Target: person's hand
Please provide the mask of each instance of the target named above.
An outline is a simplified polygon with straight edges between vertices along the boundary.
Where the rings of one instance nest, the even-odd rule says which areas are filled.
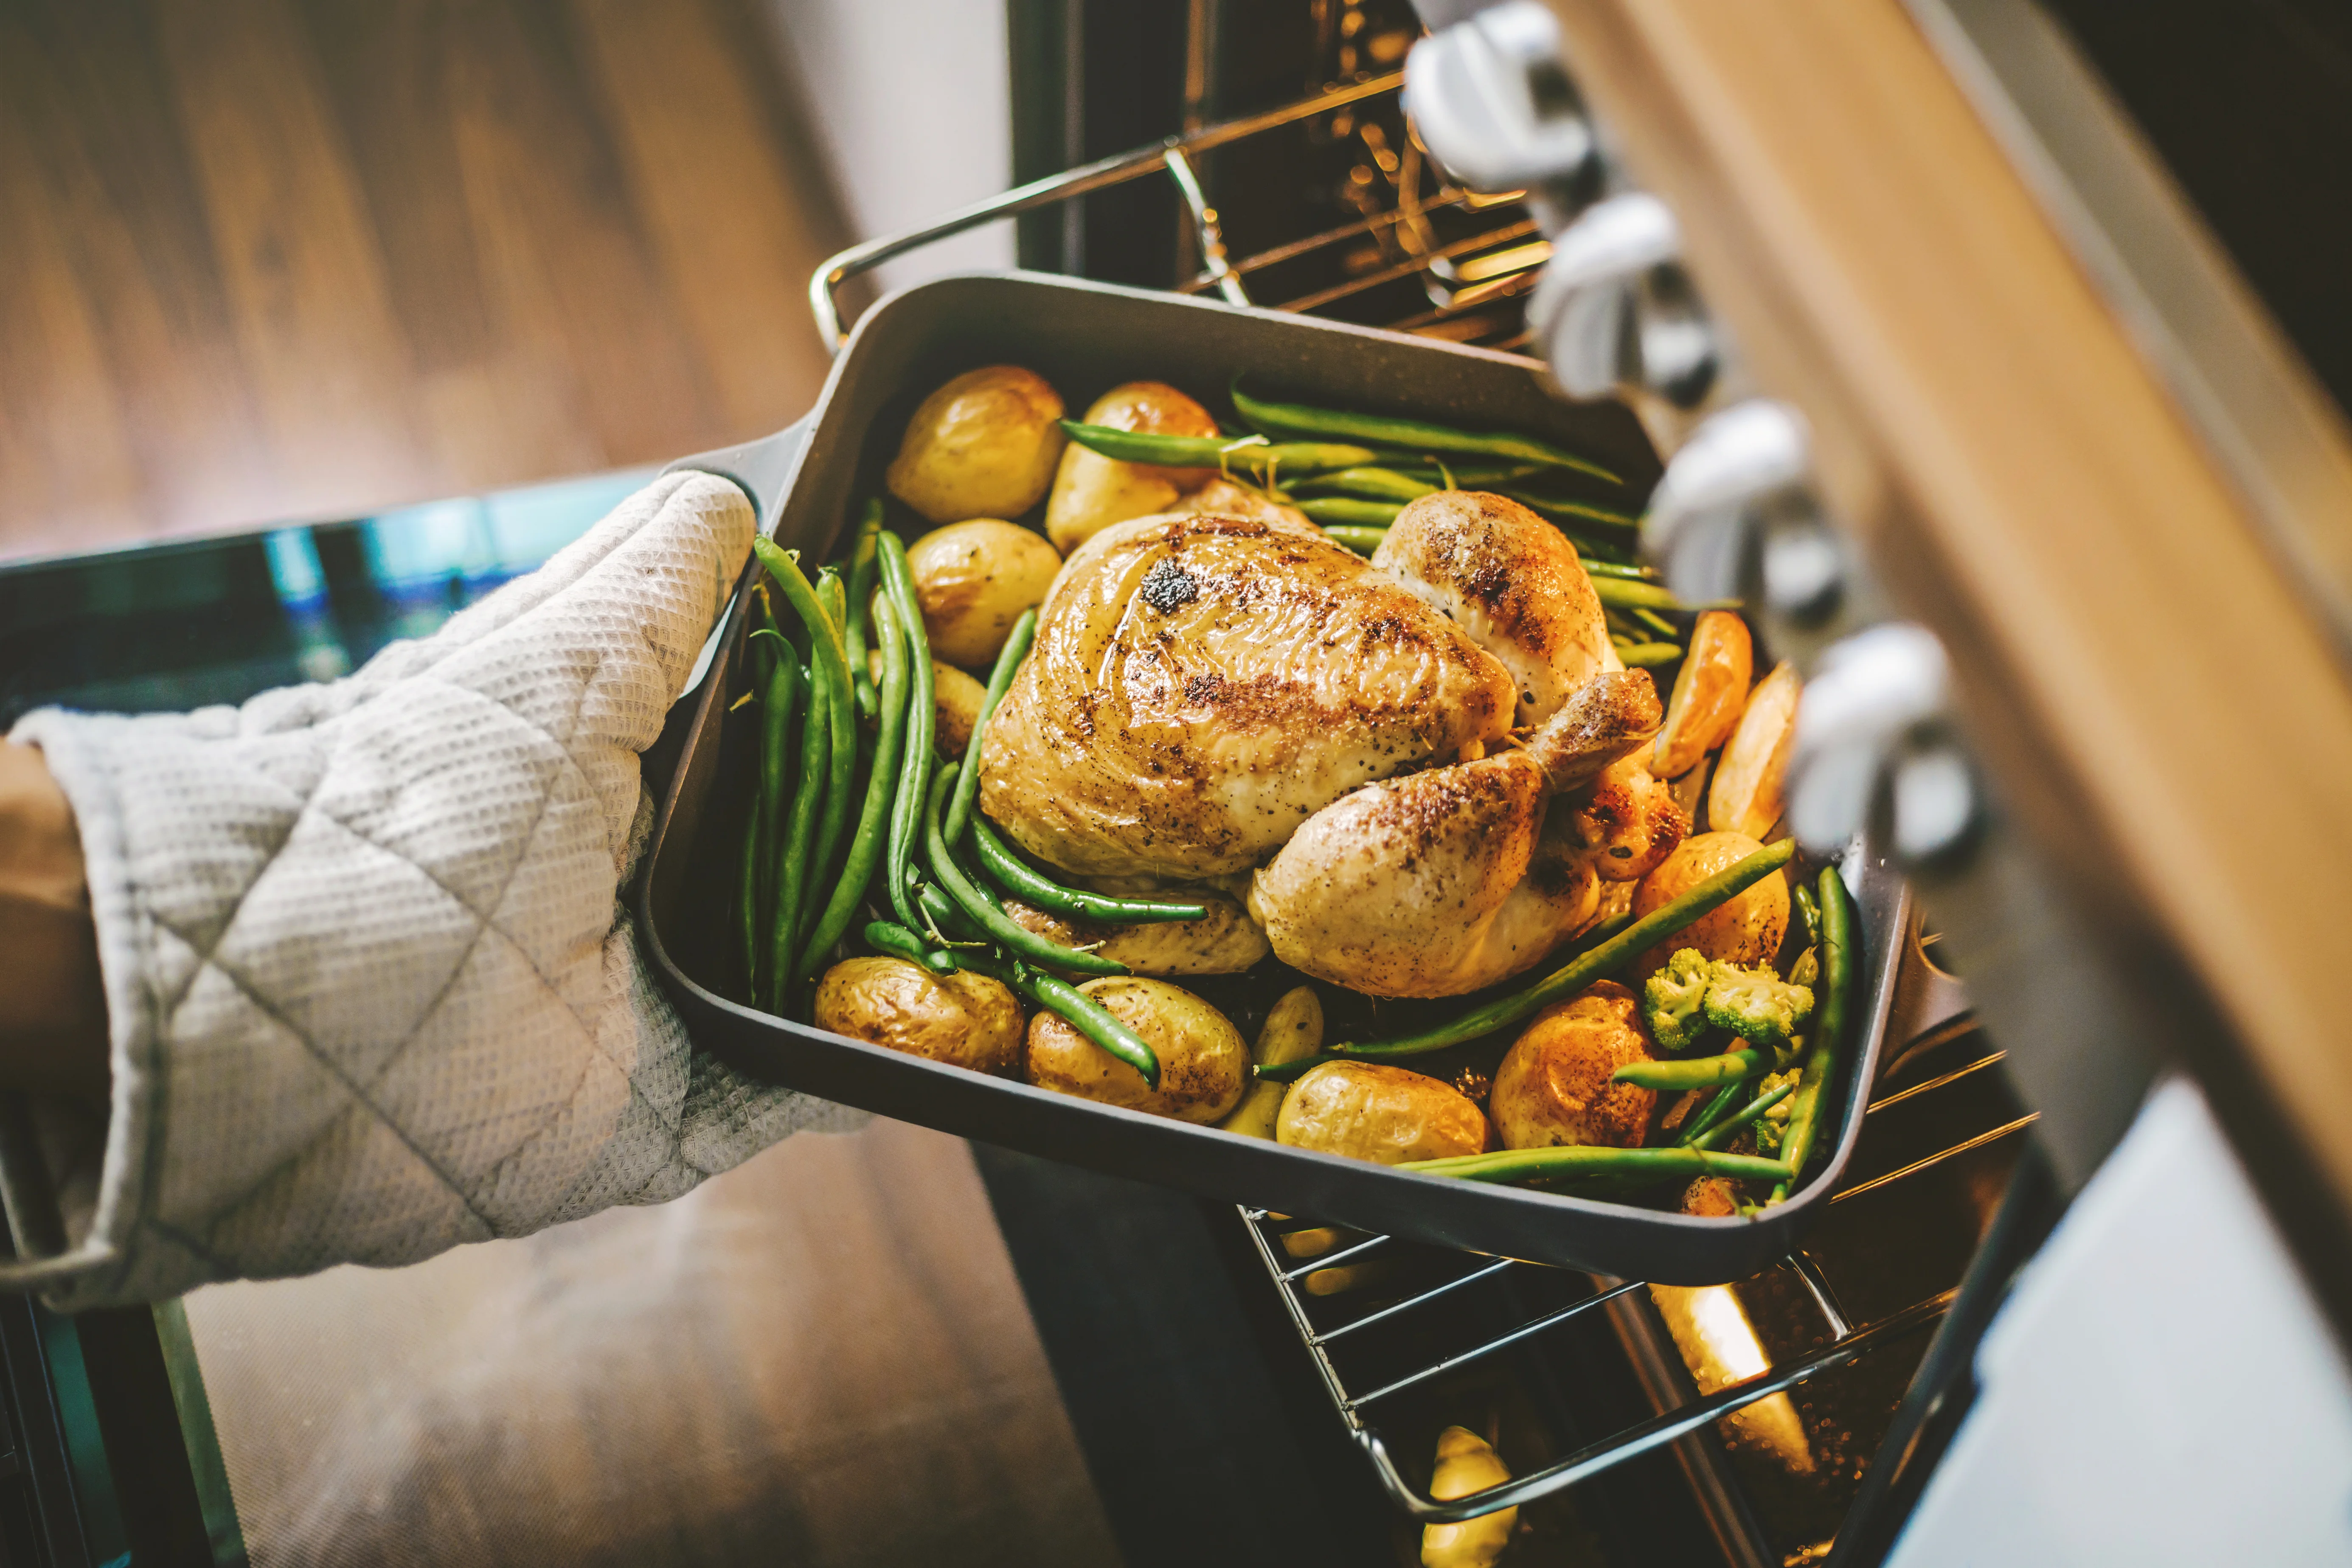
[[[0,1091],[37,1091],[70,1095],[102,1103],[108,1081],[105,1007],[79,837],[69,804],[36,748],[0,742]]]
[[[37,711],[12,737],[37,745],[78,825],[105,999],[111,1086],[102,1163],[54,1171],[68,1247],[63,1256],[0,1271],[0,1283],[43,1284],[65,1305],[156,1297],[220,1278],[302,1273],[339,1262],[407,1263],[466,1240],[520,1234],[606,1206],[669,1198],[799,1127],[850,1124],[839,1108],[747,1083],[696,1051],[642,967],[618,900],[653,820],[638,772],[748,552],[753,517],[740,490],[707,475],[659,479],[535,574],[508,585],[420,642],[394,645],[345,680],[266,693],[238,708],[130,719]]]

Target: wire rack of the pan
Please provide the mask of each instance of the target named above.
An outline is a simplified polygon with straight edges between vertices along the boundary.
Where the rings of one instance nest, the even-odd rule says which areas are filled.
[[[811,279],[811,305],[821,333],[837,346],[845,335],[836,298],[842,284],[882,263],[964,230],[1053,207],[1117,185],[1160,175],[1170,180],[1186,219],[1185,255],[1196,271],[1176,285],[1178,293],[1214,293],[1234,303],[1325,315],[1508,352],[1525,347],[1524,300],[1550,249],[1515,193],[1472,193],[1454,184],[1425,156],[1401,109],[1402,71],[1340,85],[1272,110],[1211,124],[1142,149],[1047,177],[946,216],[930,226],[861,244],[833,257]],[[1213,199],[1227,170],[1240,185],[1244,161],[1276,156],[1285,169],[1311,166],[1316,202],[1276,202],[1284,216],[1318,209],[1339,220],[1306,234],[1267,232],[1279,226],[1250,219],[1250,232],[1234,234]]]
[[[1822,1269],[1801,1247],[1782,1260],[1811,1300],[1828,1331],[1822,1342],[1694,1401],[1580,1446],[1543,1468],[1484,1492],[1441,1504],[1412,1482],[1392,1456],[1379,1423],[1383,1404],[1512,1351],[1648,1288],[1644,1283],[1581,1276],[1514,1259],[1424,1247],[1380,1236],[1328,1229],[1312,1220],[1244,1206],[1240,1213],[1336,1407],[1393,1499],[1417,1517],[1437,1521],[1468,1517],[1548,1496],[1678,1440],[1731,1414],[1938,1323],[1957,1291],[1948,1289],[1858,1323],[1849,1321]],[[1866,1107],[1866,1115],[1951,1090],[1997,1065],[2003,1057],[1961,1019],[1908,1044],[1878,1080],[1886,1085],[1927,1047],[1967,1037],[1980,1047],[1927,1079],[1884,1091]],[[1898,1187],[1962,1155],[2020,1136],[2035,1118],[2029,1112],[1877,1173],[1852,1180],[1829,1198],[1832,1205]],[[1424,1359],[1388,1364],[1368,1386],[1353,1385],[1340,1363],[1345,1348],[1359,1336],[1409,1328],[1430,1330],[1444,1348]],[[1477,1329],[1446,1341],[1446,1331],[1466,1326],[1465,1298],[1479,1291],[1492,1309],[1496,1287],[1514,1275],[1541,1274],[1553,1288],[1543,1306],[1496,1321],[1491,1310],[1480,1314]],[[1356,1286],[1385,1257],[1410,1250],[1415,1274],[1407,1292]],[[1285,1240],[1305,1234],[1317,1245],[1297,1258]],[[1570,1281],[1572,1299],[1559,1302],[1561,1281]],[[1360,1307],[1332,1310],[1351,1299]]]

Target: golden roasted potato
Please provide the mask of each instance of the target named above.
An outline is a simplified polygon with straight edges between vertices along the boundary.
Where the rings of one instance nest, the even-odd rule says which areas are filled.
[[[985,700],[986,687],[982,682],[961,669],[934,659],[933,664],[936,745],[942,754],[960,759],[965,751]]]
[[[1011,990],[994,979],[967,972],[941,975],[896,957],[857,957],[835,964],[822,975],[814,1001],[813,1020],[818,1027],[891,1049],[985,1073],[1008,1072],[1019,1064],[1023,1037],[1022,1009]]]
[[[1752,644],[1747,624],[1737,613],[1707,610],[1697,617],[1670,699],[1664,721],[1653,747],[1651,771],[1661,778],[1678,779],[1734,732],[1748,700],[1752,676]]]
[[[1041,1010],[1032,1021],[1027,1041],[1026,1077],[1029,1083],[1047,1089],[1196,1123],[1215,1122],[1237,1105],[1249,1075],[1249,1051],[1240,1034],[1221,1012],[1196,995],[1161,980],[1116,975],[1090,981],[1079,988],[1141,1037],[1160,1058],[1160,1081],[1156,1090],[1147,1086],[1139,1071],[1098,1047],[1061,1017]]]
[[[1514,1149],[1574,1146],[1633,1147],[1642,1144],[1658,1100],[1658,1091],[1610,1079],[1617,1068],[1655,1058],[1640,1024],[1635,993],[1615,982],[1602,981],[1538,1013],[1503,1058],[1495,1078],[1488,1106],[1505,1148]]]
[[[1785,873],[1777,870],[1681,931],[1666,937],[1635,962],[1635,976],[1644,980],[1680,948],[1696,948],[1709,959],[1745,965],[1769,963],[1779,951],[1788,925],[1790,896]],[[1636,918],[1646,916],[1700,882],[1764,847],[1747,834],[1717,831],[1688,837],[1637,887],[1633,906]]]
[[[1287,992],[1275,1003],[1261,1028],[1251,1057],[1255,1066],[1276,1066],[1310,1056],[1321,1047],[1323,1016],[1319,996],[1311,985],[1300,985]],[[1254,1080],[1238,1106],[1218,1124],[1223,1130],[1272,1141],[1287,1086],[1276,1081]],[[1293,1249],[1292,1257],[1307,1256]]]
[[[992,663],[1020,616],[1042,603],[1061,565],[1060,556],[1044,539],[1029,530],[995,519],[982,518],[959,522],[927,532],[908,548],[908,559],[931,652],[940,659],[958,667],[984,668]]]
[[[1738,725],[1717,763],[1708,795],[1708,826],[1713,830],[1740,833],[1759,840],[1779,820],[1782,811],[1782,785],[1791,744],[1801,683],[1792,664],[1783,660],[1749,695]]]
[[[1185,494],[1220,477],[1216,468],[1171,468],[1118,461],[1072,442],[1062,454],[1047,504],[1045,530],[1056,549],[1066,554],[1110,524],[1164,511]],[[1112,389],[1087,409],[1084,423],[1126,430],[1190,437],[1218,436],[1216,422],[1204,408],[1178,389],[1155,382],[1131,382]]]
[[[1039,910],[1017,899],[1006,899],[1003,910],[1023,927],[1068,948],[1093,945],[1096,952],[1142,974],[1160,976],[1236,973],[1248,970],[1270,951],[1266,936],[1233,898],[1203,888],[1177,886],[1151,894],[1153,898],[1201,903],[1208,911],[1202,920],[1127,924],[1101,923]]]
[[[1285,1097],[1276,1124],[1276,1140],[1284,1144],[1391,1164],[1477,1153],[1486,1146],[1486,1120],[1475,1103],[1442,1080],[1400,1068],[1368,1062],[1335,1061],[1318,1066],[1297,1079]]]
[[[1042,378],[1023,367],[997,364],[956,376],[925,398],[914,413],[885,479],[888,491],[936,524],[974,518],[1018,516],[1045,497],[1067,439],[1057,424],[1066,410],[1060,395]]]
[[[1513,1506],[1456,1523],[1425,1525],[1420,1558],[1423,1568],[1492,1568],[1509,1543],[1516,1525],[1517,1509]],[[1430,1493],[1437,1500],[1453,1500],[1509,1481],[1511,1474],[1493,1447],[1468,1429],[1455,1426],[1445,1428],[1439,1436]]]

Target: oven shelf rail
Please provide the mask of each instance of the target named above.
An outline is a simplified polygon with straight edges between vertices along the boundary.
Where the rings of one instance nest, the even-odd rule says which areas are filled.
[[[1330,1351],[1334,1343],[1378,1324],[1390,1324],[1509,1271],[1542,1268],[1518,1260],[1462,1255],[1463,1272],[1410,1296],[1329,1327],[1318,1328],[1306,1299],[1307,1280],[1319,1272],[1362,1263],[1395,1245],[1389,1237],[1367,1237],[1299,1264],[1286,1258],[1283,1237],[1316,1226],[1313,1221],[1246,1207],[1240,1211],[1284,1305],[1311,1356],[1336,1408],[1392,1500],[1416,1521],[1455,1522],[1547,1497],[1687,1436],[1725,1416],[1939,1323],[1958,1294],[1954,1287],[1861,1324],[1848,1324],[1818,1266],[1801,1249],[1784,1260],[1809,1291],[1833,1335],[1827,1342],[1697,1399],[1580,1447],[1541,1469],[1459,1499],[1439,1500],[1413,1484],[1399,1466],[1368,1409],[1379,1402],[1503,1352],[1648,1288],[1645,1283],[1595,1279],[1593,1293],[1529,1319],[1361,1393],[1349,1388]],[[1838,1191],[1832,1204],[1885,1191],[1977,1149],[2020,1137],[2036,1120],[2029,1113]],[[1992,1048],[1952,1070],[1874,1100],[1866,1114],[1948,1089],[2000,1064],[2003,1052]],[[1947,1040],[1969,1020],[1963,1013],[1939,1022],[1930,1034]]]
[[[1274,110],[1209,125],[1131,152],[1045,177],[950,213],[928,226],[866,241],[832,256],[811,276],[811,311],[823,340],[836,353],[848,337],[839,294],[843,285],[883,264],[971,228],[1021,216],[1160,174],[1169,177],[1184,209],[1200,269],[1175,288],[1186,295],[1214,291],[1229,302],[1297,312],[1324,311],[1389,283],[1417,277],[1423,281],[1430,308],[1386,322],[1393,330],[1460,337],[1443,329],[1479,310],[1528,294],[1550,247],[1517,203],[1520,192],[1475,193],[1444,180],[1408,130],[1397,147],[1381,135],[1367,134],[1358,182],[1380,204],[1359,219],[1232,258],[1221,217],[1202,184],[1200,157],[1321,116],[1338,116],[1360,105],[1390,107],[1401,93],[1404,73],[1394,71],[1339,86]],[[1280,301],[1254,298],[1250,280],[1269,269],[1369,238],[1378,244],[1384,264]],[[1440,242],[1431,220],[1444,211],[1497,220],[1475,233]],[[1515,311],[1497,338],[1482,333],[1485,346],[1508,352],[1523,348],[1527,340]]]

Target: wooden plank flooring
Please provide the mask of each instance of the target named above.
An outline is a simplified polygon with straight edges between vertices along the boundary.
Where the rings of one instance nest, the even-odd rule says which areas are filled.
[[[54,553],[277,521],[353,515],[403,502],[675,456],[778,428],[812,401],[826,363],[802,302],[806,276],[845,236],[751,0],[14,0],[0,8],[0,557]]]
[[[856,1135],[796,1137],[664,1208],[618,1210],[531,1237],[464,1247],[405,1270],[337,1269],[308,1279],[205,1288],[185,1305],[247,1545],[255,1568],[340,1563],[472,1568],[635,1568],[640,1564],[879,1568],[926,1565],[1117,1568],[1113,1542],[965,1143],[908,1125],[879,1121]]]

